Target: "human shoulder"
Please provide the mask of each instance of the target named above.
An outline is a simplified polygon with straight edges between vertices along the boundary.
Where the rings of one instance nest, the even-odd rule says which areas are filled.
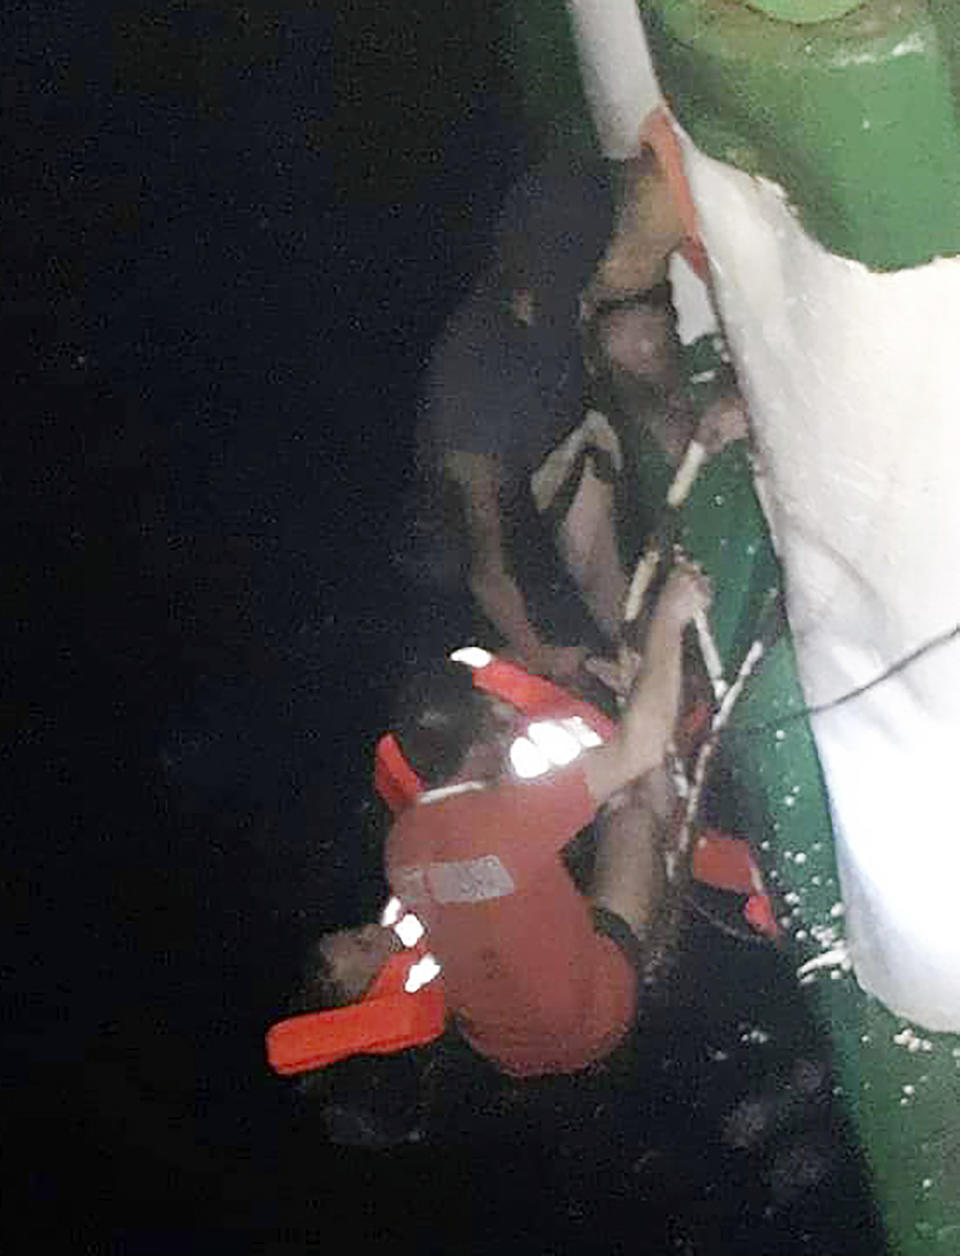
[[[509,353],[508,337],[502,325],[503,319],[493,294],[484,288],[472,291],[452,314],[434,347],[426,375],[421,400],[421,420],[435,458],[441,461],[449,450],[494,455],[502,448],[509,435],[511,407],[509,403],[515,384],[515,367]]]
[[[489,278],[482,276],[461,299],[447,318],[432,348],[430,374],[436,378],[442,378],[463,370],[468,364],[477,367],[484,356],[502,342],[505,322],[505,308],[502,296]]]

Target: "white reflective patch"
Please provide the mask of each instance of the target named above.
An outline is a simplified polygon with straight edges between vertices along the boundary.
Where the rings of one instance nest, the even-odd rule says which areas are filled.
[[[487,666],[492,660],[492,655],[481,647],[473,646],[458,648],[449,656],[451,660],[462,663],[476,669],[480,669]]]
[[[509,754],[511,766],[518,777],[528,779],[541,775],[548,771],[551,765],[547,756],[526,737],[519,737],[511,745]]]
[[[432,981],[441,972],[441,966],[432,954],[428,953],[410,967],[404,986],[405,991],[412,994]]]
[[[524,779],[529,779],[542,775],[552,768],[563,767],[574,761],[583,750],[603,744],[603,738],[579,716],[561,719],[532,722],[526,730],[526,735],[516,739],[510,747],[510,762],[515,774]]]
[[[479,902],[506,896],[515,890],[515,882],[497,856],[488,855],[476,859],[432,864],[427,868],[427,882],[434,899],[441,904]]]
[[[528,726],[527,735],[534,744],[548,759],[553,766],[562,767],[573,761],[581,752],[581,744],[574,734],[560,722],[551,720],[533,723]]]
[[[405,947],[414,947],[425,932],[423,925],[413,913],[408,912],[394,925],[394,931]]]
[[[485,785],[478,781],[469,781],[426,791],[417,796],[416,805],[428,805],[462,793],[485,789]]]
[[[396,896],[392,896],[388,901],[381,914],[380,922],[381,926],[387,928],[391,927],[396,923],[400,916],[402,909],[400,901]]]

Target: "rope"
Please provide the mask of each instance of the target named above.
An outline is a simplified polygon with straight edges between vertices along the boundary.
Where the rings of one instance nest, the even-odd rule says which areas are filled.
[[[830,711],[848,703],[879,686],[907,669],[922,658],[950,644],[960,637],[960,622],[949,629],[933,637],[902,656],[876,676],[829,701],[811,706],[804,706],[776,719],[717,731],[712,737],[722,732],[748,736],[757,735],[781,728],[786,724],[813,717]]]

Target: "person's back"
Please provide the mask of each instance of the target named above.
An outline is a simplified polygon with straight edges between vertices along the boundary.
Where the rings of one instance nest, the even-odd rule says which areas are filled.
[[[466,1039],[482,1054],[496,1059],[505,1071],[521,1075],[571,1071],[605,1056],[628,1031],[634,1011],[636,975],[612,939],[596,934],[589,903],[576,889],[559,857],[560,850],[593,818],[596,808],[581,767],[575,766],[536,781],[465,782],[427,794],[397,822],[389,840],[388,873],[393,888],[425,921],[436,953],[442,955],[445,991]]]

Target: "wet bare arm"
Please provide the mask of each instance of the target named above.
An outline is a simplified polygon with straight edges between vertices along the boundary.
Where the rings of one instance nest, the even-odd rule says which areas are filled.
[[[666,277],[669,257],[682,243],[685,233],[680,209],[665,173],[652,149],[645,149],[642,153],[624,164],[613,233],[608,247],[585,297],[587,308],[593,308],[601,302],[625,293],[650,289]]]
[[[498,461],[489,455],[452,451],[444,456],[444,469],[459,489],[463,504],[470,547],[469,585],[478,605],[506,639],[509,648],[535,670],[558,676],[574,674],[583,656],[579,648],[553,646],[542,641],[531,622],[523,593],[507,566],[503,541],[500,496],[502,478]]]
[[[697,569],[682,563],[672,573],[662,593],[649,628],[643,664],[617,732],[607,744],[584,757],[584,769],[588,788],[598,807],[632,781],[638,779],[662,763],[673,733],[679,706],[682,676],[682,639],[685,626],[700,609],[706,609],[709,603],[709,587]]]

